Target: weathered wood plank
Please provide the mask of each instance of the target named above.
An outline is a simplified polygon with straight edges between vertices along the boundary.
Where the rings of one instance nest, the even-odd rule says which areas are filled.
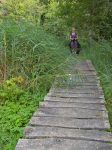
[[[82,83],[86,82],[93,83],[93,82],[98,83],[100,83],[100,81],[98,77],[96,76],[87,75],[89,76],[86,75],[78,74],[77,75],[73,74],[66,74],[62,76],[62,75],[59,76],[54,80],[58,82],[63,81],[66,79],[67,80],[68,79],[69,81],[70,77],[73,81],[80,82],[84,82]]]
[[[87,89],[91,89],[95,90],[95,89],[99,90],[100,88],[100,86],[99,85],[95,86],[97,85],[83,85],[85,84],[79,85],[77,84],[72,82],[71,80],[68,84],[64,84],[66,83],[62,84],[58,83],[60,84],[54,84],[54,87],[56,88],[60,88],[64,89],[62,88],[76,89],[81,89],[79,90]]]
[[[96,71],[91,61],[90,60],[86,60],[86,62],[89,68],[95,71]]]
[[[98,94],[103,95],[103,91],[102,90],[98,90],[84,89],[57,89],[53,88],[51,89],[50,89],[49,93],[54,93],[52,92],[57,93],[59,93],[64,94],[62,93],[73,94],[95,94],[93,95],[97,94],[96,95]]]
[[[112,144],[100,142],[93,141],[77,140],[63,139],[59,138],[61,139],[53,138],[47,138],[45,139],[25,139],[19,140],[17,147],[16,145],[16,150],[112,150]]]
[[[51,108],[49,107],[56,108],[54,107],[58,108],[56,107],[65,108],[70,108],[68,107],[73,108],[71,107],[76,108],[82,108],[92,110],[90,109],[95,110],[102,110],[100,111],[105,110],[106,110],[105,105],[103,104],[97,104],[93,103],[95,104],[87,103],[82,103],[68,102],[54,101],[45,101],[40,103],[40,107],[46,108],[45,107]]]
[[[93,76],[97,77],[97,73],[93,71],[86,70],[82,70],[78,69],[79,70],[75,70],[75,73],[74,71],[69,71],[67,72],[72,74],[76,73],[76,71],[79,71],[77,73],[80,75],[87,76]]]
[[[104,104],[105,103],[103,98],[95,98],[85,97],[87,98],[83,97],[85,98],[81,97],[73,97],[75,98],[71,97],[72,98],[66,97],[57,97],[49,96],[45,96],[44,100],[47,101],[57,101],[66,102],[70,102],[83,103],[88,103],[95,104],[93,103]]]
[[[76,76],[71,74],[67,74],[67,75],[61,77],[60,75],[55,81],[59,82],[71,80],[74,82],[81,84],[81,83],[86,85],[92,85],[90,84],[95,85],[97,85],[95,84],[100,83],[99,79],[98,81],[97,78],[94,78],[90,76],[91,77],[79,75]],[[88,84],[86,84],[86,83],[87,83]]]
[[[53,127],[39,126],[37,127],[26,127],[24,137],[27,138],[33,139],[42,138],[58,138],[56,137],[61,138],[71,139],[84,140],[101,141],[104,142],[112,142],[112,134],[104,131],[92,130],[88,130],[72,129],[63,128]]]
[[[34,115],[35,116],[52,116],[56,117],[54,116],[59,117],[57,116],[62,117],[68,117],[81,118],[79,119],[84,118],[92,118],[90,119],[95,118],[104,118],[108,119],[108,116],[106,111],[91,110],[80,108],[50,108],[44,107],[46,108],[40,108],[39,111],[35,112]]]
[[[46,126],[53,127],[51,126],[58,127],[70,128],[77,129],[75,128],[80,129],[95,129],[102,130],[109,129],[110,127],[109,121],[106,119],[77,119],[70,117],[32,117],[32,118],[29,123],[29,125],[34,126]]]
[[[95,98],[99,98],[103,96],[104,95],[97,93],[99,94],[95,93],[82,93],[84,94],[78,93],[58,93],[50,92],[52,93],[48,93],[47,96],[60,97],[70,97],[68,98],[75,97],[80,97],[78,98],[82,97],[86,97]]]
[[[69,83],[72,82],[72,83],[74,86],[94,86],[95,87],[95,86],[97,87],[97,86],[99,86],[99,83],[98,82],[87,82],[86,81],[84,82],[84,81],[79,81],[77,82],[77,81],[73,81],[72,78],[68,79],[68,81],[62,81],[62,83],[65,82],[64,84],[67,84],[69,82]],[[58,83],[58,82],[57,82]],[[60,83],[60,82],[59,83]],[[67,83],[66,83],[67,82]]]
[[[86,89],[98,90],[102,87],[94,85],[78,85],[74,84],[73,86],[66,85],[64,86],[58,85],[54,85],[55,88],[61,88],[64,89],[62,88],[66,89],[64,88],[75,89],[83,89],[81,90]]]

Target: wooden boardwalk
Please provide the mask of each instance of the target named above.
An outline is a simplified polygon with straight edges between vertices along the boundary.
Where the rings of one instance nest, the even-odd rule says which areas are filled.
[[[110,127],[108,119],[108,114],[105,107],[105,102],[103,92],[98,78],[95,70],[91,62],[87,60],[88,61],[83,61],[79,62],[75,65],[71,65],[64,76],[57,77],[55,82],[47,95],[44,100],[40,105],[40,107],[38,111],[34,113],[34,114],[25,130],[24,137],[17,142],[16,150],[112,150],[112,134],[106,131]]]

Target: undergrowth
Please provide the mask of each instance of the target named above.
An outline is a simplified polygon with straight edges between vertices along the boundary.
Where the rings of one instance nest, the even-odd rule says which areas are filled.
[[[68,56],[69,52],[65,47],[64,40],[51,34],[46,32],[41,28],[31,23],[25,22],[16,22],[9,20],[4,20],[0,25],[0,68],[1,80],[2,84],[0,86],[0,130],[1,128],[0,135],[0,148],[3,150],[12,150],[14,149],[18,139],[23,135],[23,130],[29,121],[31,117],[33,112],[38,108],[39,102],[43,100],[44,96],[51,86],[51,84],[56,75],[62,73],[64,70],[64,66]]]

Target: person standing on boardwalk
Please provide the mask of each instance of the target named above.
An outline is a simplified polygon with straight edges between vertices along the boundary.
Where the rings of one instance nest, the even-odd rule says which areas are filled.
[[[69,47],[70,45],[70,50],[72,53],[72,47],[78,48],[77,49],[76,54],[79,54],[80,52],[80,47],[81,47],[79,42],[78,41],[78,33],[77,35],[76,30],[73,26],[71,33],[70,34],[70,40]]]

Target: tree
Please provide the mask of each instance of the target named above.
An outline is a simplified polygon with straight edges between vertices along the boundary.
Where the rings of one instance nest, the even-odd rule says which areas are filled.
[[[41,14],[43,14],[45,7],[44,5],[41,5],[39,0],[26,0],[28,1],[24,0],[8,0],[7,2],[6,0],[4,4],[3,2],[2,11],[3,11],[7,12],[7,16],[12,18],[16,20],[22,20],[20,19],[29,20],[37,23],[41,22],[40,21]]]
[[[66,24],[69,26],[71,26],[75,24],[77,27],[78,28],[89,31],[90,30],[94,31],[96,35],[99,35],[105,38],[109,37],[112,35],[112,31],[111,27],[112,23],[111,19],[112,17],[112,5],[110,1],[108,0],[90,0],[70,0],[69,2],[66,0],[62,0],[59,4],[59,10],[60,10],[58,14],[64,21],[65,19]]]

